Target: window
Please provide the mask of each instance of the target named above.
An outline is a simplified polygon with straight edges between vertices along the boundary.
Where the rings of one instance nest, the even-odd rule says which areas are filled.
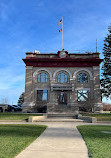
[[[47,90],[37,90],[37,101],[47,101]]]
[[[61,83],[67,82],[68,78],[67,80],[67,75],[64,73],[59,73],[58,78],[58,82]]]
[[[87,101],[88,97],[88,90],[78,90],[78,101]]]
[[[38,76],[38,82],[47,82],[48,80],[47,74],[43,73],[40,73]]]
[[[81,73],[79,74],[77,79],[79,83],[87,83],[88,81],[88,77],[85,73]]]

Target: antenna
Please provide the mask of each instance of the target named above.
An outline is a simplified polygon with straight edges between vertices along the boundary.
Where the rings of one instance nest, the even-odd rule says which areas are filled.
[[[96,54],[97,52],[97,38],[96,40]]]

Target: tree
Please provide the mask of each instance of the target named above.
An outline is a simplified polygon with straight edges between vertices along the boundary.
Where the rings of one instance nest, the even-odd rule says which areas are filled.
[[[102,72],[101,87],[102,96],[104,97],[105,96],[106,98],[111,97],[111,26],[108,27],[109,35],[108,33],[106,38],[105,36],[104,45],[103,52],[104,58],[102,68],[103,72]]]
[[[17,105],[22,105],[24,102],[24,91],[20,96],[18,100]]]

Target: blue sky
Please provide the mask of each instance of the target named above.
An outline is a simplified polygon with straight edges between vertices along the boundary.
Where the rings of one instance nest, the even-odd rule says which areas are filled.
[[[25,58],[25,51],[34,51],[35,49],[41,52],[56,52],[61,49],[61,34],[57,31],[62,27],[56,25],[63,15],[64,20],[64,49],[70,52],[74,52],[74,50],[87,51],[95,51],[96,47],[96,37],[98,40],[98,51],[101,53],[99,57],[103,58],[102,52],[103,46],[103,42],[104,38],[108,32],[107,29],[111,22],[111,0],[95,0],[91,1],[87,0],[54,0],[0,0],[0,75],[1,73],[0,82],[0,103],[5,98],[7,98],[10,104],[16,104],[18,99],[20,95],[24,90],[25,82],[25,65],[22,60],[22,58]]]

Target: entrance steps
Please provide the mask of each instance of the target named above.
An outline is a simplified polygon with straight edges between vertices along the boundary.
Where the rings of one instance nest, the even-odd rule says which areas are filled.
[[[61,113],[51,113],[49,114],[49,113],[43,116],[30,116],[30,120],[29,118],[30,121],[28,122],[84,122],[82,121],[84,120],[78,119],[73,115],[75,114]]]
[[[47,113],[46,117],[49,119],[49,118],[58,119],[58,118],[61,119],[76,119],[76,115],[75,115],[72,113]]]
[[[75,116],[74,113],[47,113],[46,120],[48,122],[83,122],[83,120],[79,119],[76,118],[76,114]]]
[[[46,119],[40,120],[36,120],[33,122],[83,122],[83,120],[77,119],[69,119],[63,118],[65,119],[61,118],[60,119],[58,118],[49,118],[51,119],[47,118]]]
[[[65,113],[47,113],[46,115],[40,116],[30,116],[29,118],[29,122],[84,122],[84,120],[80,119],[77,118],[76,115],[69,113],[71,114]]]

